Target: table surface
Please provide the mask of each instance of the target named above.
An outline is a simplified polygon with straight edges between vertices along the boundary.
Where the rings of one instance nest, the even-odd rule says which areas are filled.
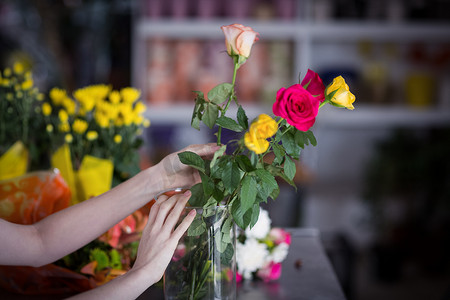
[[[296,299],[301,300],[345,300],[345,297],[321,243],[319,231],[314,229],[298,228],[287,229],[292,235],[292,241],[287,258],[282,262],[282,276],[277,280],[269,283],[265,283],[261,281],[248,281],[238,284],[237,295],[238,300],[270,300],[274,299],[279,300],[292,300]],[[0,290],[0,299],[32,299],[36,300],[47,299],[62,299],[57,296],[29,296],[14,294]],[[153,286],[148,289],[138,298],[139,300],[150,299],[155,300],[164,299],[162,288]]]
[[[282,262],[282,275],[278,280],[269,283],[265,283],[261,281],[248,281],[238,284],[237,295],[237,300],[292,300],[296,299],[301,300],[345,300],[345,297],[321,243],[319,231],[315,229],[299,228],[286,229],[292,234],[292,241],[287,258]],[[150,287],[138,298],[139,300],[150,299],[164,299],[162,288],[156,287]]]

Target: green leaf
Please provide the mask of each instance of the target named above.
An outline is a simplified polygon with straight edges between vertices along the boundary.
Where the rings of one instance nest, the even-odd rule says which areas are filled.
[[[273,144],[272,146],[273,152],[275,156],[274,163],[281,164],[284,160],[285,153],[286,153],[284,148],[278,144]]]
[[[110,261],[108,256],[106,252],[100,249],[96,248],[92,250],[91,249],[90,256],[91,261],[97,261],[97,265],[96,270],[102,270],[110,266]]]
[[[202,183],[198,183],[190,188],[191,194],[191,196],[189,200],[189,204],[194,207],[203,207],[205,203],[205,199],[204,194],[203,187]]]
[[[305,133],[310,142],[312,146],[317,146],[317,141],[312,131],[309,130]]]
[[[227,145],[222,145],[220,149],[215,152],[212,160],[210,164],[210,168],[213,168],[216,163],[217,159],[222,156],[225,152],[227,147]]]
[[[179,158],[182,163],[190,166],[199,170],[204,173],[205,171],[205,165],[203,160],[200,156],[193,152],[189,151],[184,151],[186,152],[177,153]]]
[[[236,161],[241,170],[242,170],[245,172],[251,172],[255,170],[255,168],[252,164],[250,160],[247,156],[243,155],[239,155],[237,156],[236,157]]]
[[[293,180],[294,177],[296,172],[296,167],[294,162],[288,157],[287,156],[284,165],[284,171],[287,177],[291,180]]]
[[[230,161],[226,164],[226,165],[222,173],[222,180],[227,191],[231,193],[238,187],[241,178],[241,174],[239,169],[237,163]]]
[[[229,83],[223,83],[216,86],[209,91],[207,96],[210,101],[218,105],[224,102],[230,97],[232,89],[233,89],[233,85]]]
[[[232,258],[234,254],[234,249],[231,243],[228,243],[226,248],[224,252],[220,255],[221,261],[223,265],[228,265]]]
[[[217,202],[215,198],[211,196],[203,207],[203,211],[202,216],[205,218],[209,217],[215,214],[216,210]]]
[[[300,131],[296,131],[294,138],[295,138],[295,142],[299,147],[304,148],[304,146],[308,144],[308,141],[304,132]]]
[[[255,172],[258,177],[263,183],[266,186],[271,190],[278,188],[278,184],[274,176],[268,171],[264,169],[257,169]]]
[[[251,211],[251,216],[250,220],[251,220],[249,224],[250,228],[251,228],[255,225],[258,220],[260,212],[260,208],[259,204],[254,204],[251,210],[248,211]]]
[[[219,107],[215,104],[211,103],[207,103],[205,109],[202,119],[203,123],[209,127],[211,129],[213,128],[218,117],[219,111]]]
[[[188,229],[187,235],[190,236],[197,236],[201,234],[206,231],[206,225],[203,220],[202,218],[195,218]]]
[[[284,134],[282,138],[282,143],[288,154],[294,157],[298,157],[300,152],[300,148],[295,141],[294,133],[290,130]]]
[[[243,127],[237,123],[237,122],[230,118],[225,116],[221,116],[216,120],[216,124],[224,128],[237,132],[241,132],[243,131]]]
[[[112,249],[109,254],[110,254],[110,264],[113,269],[122,269],[121,257],[119,253],[116,249]]]
[[[276,199],[278,196],[280,192],[280,188],[278,187],[272,191],[270,195],[270,199],[271,197],[273,200],[277,200]]]
[[[231,161],[231,157],[226,155],[224,155],[217,159],[215,164],[211,166],[211,177],[220,179],[221,178],[222,178],[223,171],[226,167],[227,163]]]
[[[248,118],[246,114],[244,109],[243,109],[241,105],[239,105],[237,113],[237,119],[240,126],[242,126],[243,129],[248,129]]]
[[[252,207],[252,206],[255,202],[257,190],[256,184],[256,180],[251,176],[248,175],[243,178],[240,194],[241,202],[241,206],[244,211]]]
[[[207,197],[211,196],[214,190],[214,183],[209,176],[205,175],[204,173],[200,173],[200,176],[202,181],[202,185],[205,197]]]

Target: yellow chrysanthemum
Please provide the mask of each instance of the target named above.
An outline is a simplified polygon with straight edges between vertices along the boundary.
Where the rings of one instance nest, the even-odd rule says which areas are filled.
[[[150,120],[146,119],[144,119],[143,124],[144,127],[146,128],[150,127],[151,123]]]
[[[67,122],[69,117],[68,112],[63,109],[61,109],[58,114],[60,121],[63,123]]]
[[[134,110],[136,114],[141,114],[146,111],[146,107],[142,102],[138,102],[135,107]]]
[[[37,100],[39,101],[43,101],[45,97],[43,93],[38,93],[36,97]]]
[[[54,131],[53,130],[54,128],[52,124],[47,124],[46,129],[46,131],[50,133]]]
[[[72,143],[73,139],[73,136],[70,134],[66,134],[65,137],[65,142],[68,143]]]
[[[65,97],[62,101],[62,105],[63,105],[69,116],[70,115],[74,115],[76,111],[76,104],[71,98],[67,97]]]
[[[10,68],[5,68],[3,73],[4,77],[10,77],[12,74],[12,72]]]
[[[130,103],[134,103],[140,96],[140,91],[134,88],[130,87],[126,87],[126,88],[121,89],[120,93],[122,98],[124,102]]]
[[[116,104],[118,104],[120,102],[121,98],[120,93],[117,91],[112,91],[109,95],[109,99],[111,103]]]
[[[138,126],[142,124],[144,120],[144,118],[142,116],[138,115],[136,115],[134,119],[134,124]]]
[[[32,79],[28,79],[24,81],[21,85],[22,89],[24,90],[28,90],[32,88],[33,84],[33,80]]]
[[[82,134],[86,131],[88,127],[88,123],[85,121],[81,119],[75,119],[74,124],[73,122],[72,128],[75,133]]]
[[[52,110],[52,108],[50,104],[46,102],[42,104],[42,112],[44,116],[49,116],[51,114]]]
[[[101,128],[105,128],[109,126],[110,124],[110,120],[106,114],[100,111],[97,111],[94,116],[96,122]]]
[[[16,94],[17,99],[18,98],[22,98],[23,96],[23,92],[21,91],[17,91]]]
[[[6,95],[6,99],[9,101],[11,101],[15,98],[14,97],[12,93],[7,93]]]
[[[19,74],[19,75],[23,73],[24,71],[24,67],[22,63],[18,62],[16,62],[15,64],[14,62],[13,69],[15,74]]]
[[[89,131],[88,131],[86,135],[86,138],[90,141],[96,140],[98,137],[98,133],[95,131],[91,131],[93,130]]]
[[[10,85],[10,80],[5,78],[3,78],[2,81],[2,86],[7,87]]]
[[[70,127],[69,123],[65,122],[66,123],[61,123],[59,126],[59,131],[64,132],[68,132],[70,131]]]
[[[122,136],[118,134],[117,133],[114,137],[114,141],[116,144],[120,144],[122,141]]]
[[[58,105],[58,106],[62,104],[63,100],[67,97],[67,93],[65,90],[57,88],[52,88],[49,94],[49,96],[53,104]]]

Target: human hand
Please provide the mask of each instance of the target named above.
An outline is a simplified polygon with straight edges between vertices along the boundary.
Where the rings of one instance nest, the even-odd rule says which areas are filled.
[[[194,219],[196,213],[193,209],[175,229],[175,226],[190,196],[190,191],[187,191],[183,194],[176,194],[171,197],[165,195],[161,195],[152,206],[147,224],[143,231],[138,250],[136,261],[131,270],[144,270],[151,278],[153,284],[161,279],[173,255],[179,240],[188,228]]]
[[[200,182],[200,177],[197,170],[189,166],[184,164],[179,160],[178,153],[186,151],[191,151],[205,158],[212,158],[214,154],[220,147],[213,143],[207,144],[191,145],[181,150],[166,156],[157,166],[159,170],[158,171],[162,179],[162,186],[160,187],[160,191],[180,187],[190,187],[199,182]]]

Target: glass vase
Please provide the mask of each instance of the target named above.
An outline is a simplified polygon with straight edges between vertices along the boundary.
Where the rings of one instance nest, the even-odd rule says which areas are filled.
[[[180,222],[191,209],[195,209],[197,214],[192,224],[180,240],[172,259],[168,266],[164,275],[164,292],[166,300],[181,299],[236,299],[236,229],[228,206],[216,206],[207,209],[191,207],[186,207],[180,218]]]

